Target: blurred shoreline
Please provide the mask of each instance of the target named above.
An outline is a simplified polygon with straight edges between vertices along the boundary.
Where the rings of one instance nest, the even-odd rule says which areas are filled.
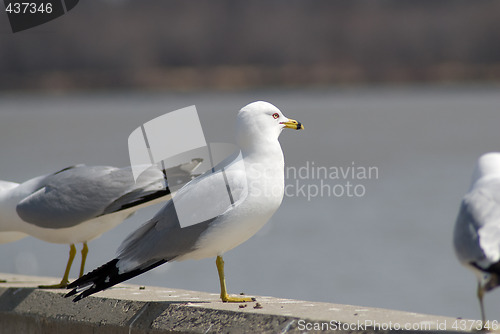
[[[207,68],[186,67],[164,68],[151,68],[119,72],[109,71],[47,71],[26,75],[5,75],[0,82],[0,90],[5,92],[21,90],[60,91],[97,90],[105,89],[120,90],[124,89],[189,91],[206,90],[218,90],[227,91],[277,87],[289,88],[302,87],[352,86],[379,84],[437,84],[500,83],[500,65],[483,65],[443,64],[424,69],[396,68],[380,73],[369,73],[354,66],[297,66],[293,65],[269,68],[258,66],[219,66]]]
[[[384,83],[434,83],[500,82],[500,1],[473,2],[464,0],[422,1],[389,0],[381,2],[356,0],[342,1],[218,0],[197,2],[144,0],[140,1],[97,0],[89,2],[81,2],[69,13],[46,24],[12,35],[6,19],[0,23],[0,90],[35,90],[62,91],[104,89],[235,90],[254,88],[327,86]]]

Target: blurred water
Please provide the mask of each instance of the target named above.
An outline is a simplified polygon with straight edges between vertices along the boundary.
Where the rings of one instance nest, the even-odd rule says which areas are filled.
[[[289,173],[287,197],[271,221],[253,238],[225,255],[229,292],[275,296],[388,308],[444,315],[477,318],[479,314],[475,293],[475,276],[457,263],[452,248],[451,235],[460,200],[468,187],[474,163],[480,154],[500,149],[500,95],[498,86],[475,86],[429,87],[411,86],[407,87],[317,89],[311,90],[269,90],[223,93],[105,93],[45,96],[34,94],[0,95],[0,179],[19,182],[78,163],[123,166],[128,164],[127,138],[131,131],[144,122],[169,111],[196,104],[209,142],[232,142],[235,111],[253,100],[267,100],[277,105],[287,116],[303,122],[306,131],[284,131],[281,140]],[[68,246],[45,243],[30,237],[14,243],[0,245],[0,272],[62,276],[69,250]],[[166,264],[131,281],[136,283],[215,292],[219,289],[214,259]],[[144,209],[118,227],[91,242],[87,270],[91,270],[112,258],[120,242],[159,208]],[[311,174],[314,168],[332,171],[351,166],[359,171],[373,166],[378,173],[370,179],[360,177],[335,179],[332,174],[315,177]],[[489,319],[500,318],[500,290],[486,295],[486,309]],[[348,196],[348,183],[362,191],[364,196]],[[71,274],[77,275],[79,257]]]

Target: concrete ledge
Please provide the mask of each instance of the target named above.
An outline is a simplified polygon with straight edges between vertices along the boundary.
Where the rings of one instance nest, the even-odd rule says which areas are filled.
[[[74,303],[68,298],[63,298],[65,290],[43,290],[35,288],[41,284],[53,284],[58,282],[57,278],[25,276],[0,273],[0,278],[7,279],[8,283],[0,283],[0,334],[23,333],[70,333],[74,334],[87,333],[222,333],[314,333],[331,331],[337,327],[339,333],[395,333],[399,325],[402,330],[406,324],[416,330],[404,332],[435,333],[456,333],[452,326],[457,319],[444,317],[381,309],[267,297],[255,296],[260,307],[255,302],[242,304],[222,303],[217,294],[165,288],[121,284],[116,287]],[[373,327],[374,322],[380,327]]]

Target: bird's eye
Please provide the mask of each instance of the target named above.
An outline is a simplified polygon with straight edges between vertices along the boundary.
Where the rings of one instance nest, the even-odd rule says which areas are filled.
[[[279,114],[277,113],[275,113],[271,116],[275,119],[278,119],[279,118]]]

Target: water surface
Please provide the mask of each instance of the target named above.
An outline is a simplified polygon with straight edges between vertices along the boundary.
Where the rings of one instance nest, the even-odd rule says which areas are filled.
[[[249,241],[224,255],[229,292],[274,296],[387,308],[460,317],[479,318],[479,311],[475,295],[476,278],[456,261],[452,246],[452,231],[461,198],[468,188],[474,163],[481,153],[500,150],[500,95],[498,86],[377,88],[292,90],[268,90],[228,93],[107,93],[63,95],[0,95],[0,179],[18,182],[75,164],[124,166],[128,164],[127,137],[140,124],[169,111],[196,104],[208,141],[232,142],[235,111],[253,100],[266,100],[275,104],[288,116],[305,124],[305,131],[284,131],[281,140],[289,173],[287,195],[280,209],[260,232]],[[46,243],[30,237],[16,242],[0,246],[0,271],[27,274],[62,276],[69,250],[67,246]],[[135,283],[217,292],[219,288],[214,259],[167,264],[134,279]],[[118,246],[125,236],[154,214],[158,207],[142,210],[118,227],[89,243],[88,271],[112,259]],[[500,319],[500,289],[487,295],[485,300],[488,319]],[[77,275],[79,257],[70,275]],[[373,171],[371,176],[358,174],[369,169]],[[349,167],[355,168],[356,174],[346,172]]]

